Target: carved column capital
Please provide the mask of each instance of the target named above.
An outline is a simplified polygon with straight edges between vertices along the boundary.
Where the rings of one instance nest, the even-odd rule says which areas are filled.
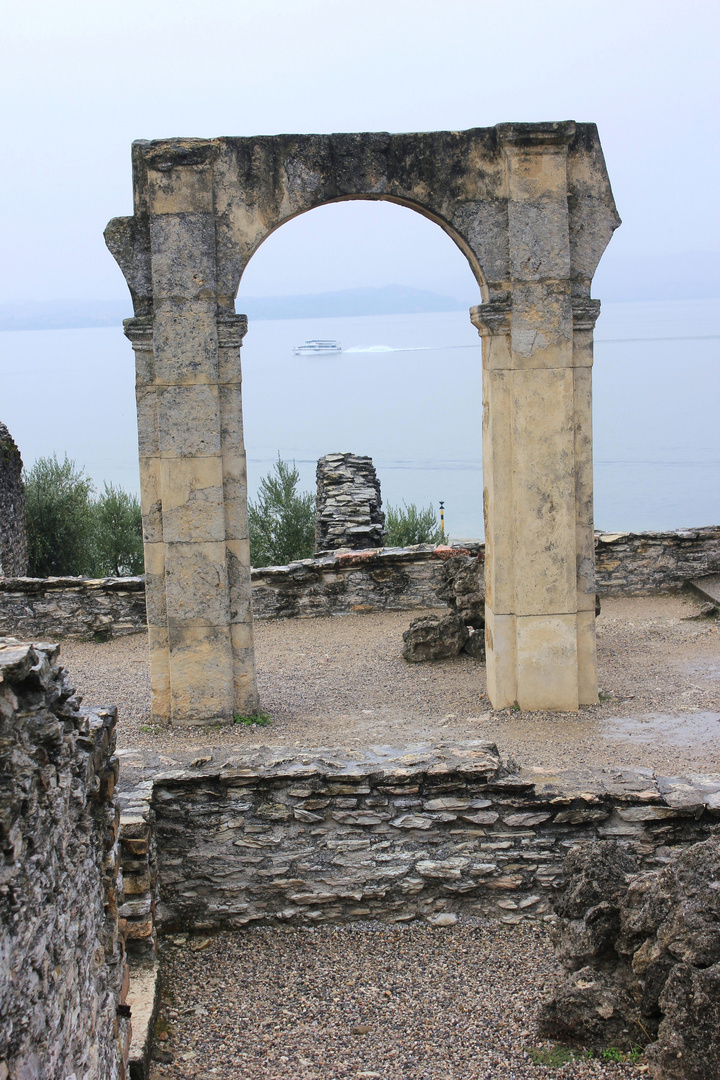
[[[573,330],[593,330],[600,312],[601,304],[600,300],[587,298],[573,298],[572,303]]]
[[[223,348],[241,347],[243,339],[247,331],[248,325],[248,317],[243,314],[221,314],[217,318],[218,345]]]
[[[470,315],[471,321],[478,331],[481,337],[490,336],[509,335],[511,331],[511,320],[512,308],[511,304],[503,302],[489,302],[484,304],[475,306],[470,308]]]
[[[152,351],[153,345],[153,316],[141,316],[123,320],[124,334],[130,341],[134,350],[139,351]]]

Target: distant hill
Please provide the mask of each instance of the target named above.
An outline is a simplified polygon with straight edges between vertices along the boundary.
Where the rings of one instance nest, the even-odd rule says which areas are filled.
[[[469,299],[465,302],[429,291],[398,285],[349,289],[323,293],[262,298],[238,298],[236,307],[251,318],[260,319],[290,319],[398,314],[467,310],[474,300]]]
[[[615,302],[720,298],[720,254],[709,252],[690,252],[672,256],[612,258],[612,249],[600,263],[593,284],[593,295],[606,302]],[[463,301],[430,291],[407,286],[390,285],[382,287],[353,288],[321,293],[265,297],[239,297],[236,309],[256,320],[271,320],[460,311],[479,301],[479,295],[469,296]],[[129,296],[122,300],[24,301],[0,304],[0,330],[40,330],[120,326],[123,319],[133,315]]]
[[[429,291],[402,286],[393,285],[377,288],[360,288],[313,294],[238,299],[238,310],[257,320],[313,318],[467,310],[473,300],[464,302]],[[39,330],[120,326],[123,319],[133,315],[129,295],[126,301],[71,300],[63,301],[28,301],[0,304],[0,330]]]

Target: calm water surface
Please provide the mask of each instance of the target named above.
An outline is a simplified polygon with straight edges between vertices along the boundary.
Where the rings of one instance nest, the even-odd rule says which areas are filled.
[[[478,335],[463,312],[429,314],[254,322],[243,346],[245,428],[251,495],[278,455],[296,461],[305,488],[314,490],[315,459],[326,452],[343,450],[372,455],[380,476],[384,502],[445,503],[447,528],[455,538],[482,536],[481,405],[481,355]],[[662,529],[720,523],[720,300],[605,305],[596,332],[594,383],[595,468],[595,521],[604,530]],[[104,479],[138,490],[133,353],[120,328],[0,333],[0,419],[8,425],[28,465],[39,455],[68,452],[101,485]],[[338,338],[346,352],[334,357],[293,357],[291,346],[313,337]]]

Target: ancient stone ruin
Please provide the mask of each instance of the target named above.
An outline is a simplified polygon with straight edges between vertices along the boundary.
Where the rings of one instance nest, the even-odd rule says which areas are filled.
[[[119,808],[114,790],[118,774],[118,759],[114,756],[116,710],[82,710],[66,674],[57,662],[58,646],[23,643],[0,637],[0,956],[0,1077],[57,1080],[73,1076],[121,1080],[129,1051],[125,937],[119,915],[122,893],[118,848]]]
[[[25,517],[25,501],[22,474],[23,465],[20,453],[6,426],[0,421],[0,577],[22,577],[27,573],[28,551]]]
[[[350,453],[338,453],[324,455],[318,460],[316,473],[317,485],[316,510],[316,553],[341,549],[356,550],[382,547],[385,539],[380,483],[371,458]]]
[[[641,870],[637,846],[608,840],[571,850],[564,866],[564,881],[554,905],[559,921],[555,928],[556,954],[571,974],[541,1010],[540,1031],[549,1037],[600,1049],[613,1046],[628,1050],[635,1046],[644,1047],[652,1076],[672,1080],[716,1080],[720,1073],[720,836],[716,831],[708,840],[683,848],[656,852],[659,868]],[[656,807],[635,808],[634,820],[659,813]],[[688,814],[692,813],[691,800],[686,800]]]
[[[478,443],[482,426],[486,555],[487,682],[490,700],[495,708],[569,710],[597,701],[592,479],[591,386],[593,331],[600,304],[590,296],[592,276],[619,221],[595,125],[570,122],[507,124],[458,132],[399,134],[378,133],[141,141],[133,144],[134,216],[111,220],[104,235],[127,280],[135,310],[125,327],[136,354],[136,381],[154,715],[184,725],[256,711],[245,456],[242,425],[240,348],[248,320],[233,308],[243,269],[265,238],[286,221],[317,206],[345,199],[386,199],[414,209],[437,223],[466,255],[483,301],[470,312],[483,340],[483,403],[478,402]]]

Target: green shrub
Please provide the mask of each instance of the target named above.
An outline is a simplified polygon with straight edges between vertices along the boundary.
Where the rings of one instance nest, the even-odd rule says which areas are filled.
[[[405,547],[421,543],[434,544],[440,543],[445,539],[432,506],[420,510],[413,502],[409,505],[404,502],[402,508],[393,507],[388,504],[386,510],[386,545],[390,547]]]
[[[300,477],[294,463],[290,465],[279,457],[272,470],[260,482],[258,500],[248,504],[249,533],[251,562],[254,567],[285,565],[291,561],[310,557],[314,554],[315,534],[315,497],[310,493],[298,493],[297,488]]]
[[[136,497],[106,482],[102,494],[95,500],[93,482],[66,454],[62,463],[54,456],[39,458],[24,478],[29,557],[28,574],[39,577],[70,575],[97,576],[120,576],[143,573],[142,524],[140,506]]]
[[[105,483],[103,492],[93,506],[95,525],[95,573],[101,576],[124,576],[142,574],[144,569],[141,508],[138,498],[111,484]]]
[[[94,567],[94,519],[91,498],[93,487],[91,480],[66,455],[62,464],[53,453],[53,457],[40,457],[25,476],[25,499],[28,540],[28,574],[39,577],[92,574]]]

